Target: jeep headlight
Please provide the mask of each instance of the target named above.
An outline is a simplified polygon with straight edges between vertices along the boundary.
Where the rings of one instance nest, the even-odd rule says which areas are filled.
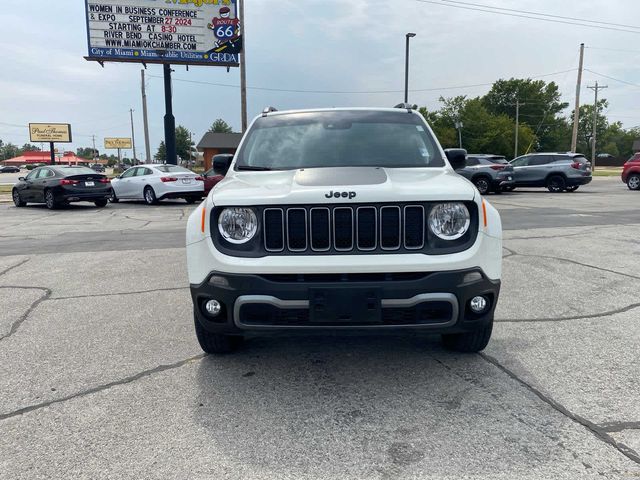
[[[253,238],[257,231],[258,222],[255,212],[249,208],[225,208],[221,213],[218,220],[218,228],[220,233],[225,240],[234,244],[244,244]]]
[[[455,240],[460,238],[468,231],[470,224],[470,213],[466,206],[462,203],[442,203],[434,206],[430,211],[428,222],[431,232],[441,239],[446,240]]]

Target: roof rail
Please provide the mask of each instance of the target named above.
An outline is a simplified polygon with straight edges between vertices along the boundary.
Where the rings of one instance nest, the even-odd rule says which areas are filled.
[[[402,109],[406,109],[410,112],[413,110],[417,109],[419,107],[416,105],[412,105],[408,103],[400,103],[396,105],[395,104],[394,108]]]
[[[263,117],[267,116],[269,113],[279,111],[274,107],[270,106],[263,108],[262,115]]]

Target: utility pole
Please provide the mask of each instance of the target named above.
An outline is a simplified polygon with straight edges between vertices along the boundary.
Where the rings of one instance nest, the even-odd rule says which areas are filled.
[[[151,156],[149,134],[148,120],[147,103],[146,93],[145,76],[145,71],[143,68],[141,71],[141,84],[142,98],[143,114],[144,132],[145,140],[146,160],[147,164],[151,162]]]
[[[588,88],[593,90],[595,94],[594,106],[593,121],[592,147],[592,170],[595,174],[596,160],[596,151],[597,129],[598,107],[598,92],[599,90],[608,88],[608,86],[599,86],[597,80],[594,86],[588,86]]]
[[[408,103],[409,78],[409,46],[410,38],[416,37],[416,33],[406,33],[406,40],[405,63],[405,81],[404,100],[404,104]]]
[[[458,131],[459,144],[459,148],[462,149],[462,140],[461,131],[463,127],[463,125],[462,121],[458,120],[455,123],[455,127]]]
[[[240,56],[241,95],[241,114],[242,134],[246,131],[248,126],[247,109],[247,96],[246,73],[246,30],[244,10],[244,0],[239,0],[239,8],[243,47]]]
[[[580,50],[579,65],[577,81],[575,101],[574,118],[571,147],[571,151],[575,152],[577,148],[577,144],[578,128],[579,118],[580,96],[581,84],[583,68],[584,50],[584,43],[580,43]]]
[[[135,138],[135,134],[133,116],[133,109],[130,109],[131,123],[131,128],[132,142],[133,158],[134,164],[136,161],[136,153]]]
[[[163,66],[164,78],[165,102],[165,106],[166,112],[164,118],[164,128],[166,152],[166,163],[172,165],[177,165],[176,137],[175,132],[175,118],[173,114],[172,103],[172,89],[171,74],[172,70],[170,64],[165,63]]]
[[[95,140],[95,135],[92,135],[93,149],[93,158],[94,162],[96,161],[97,157],[96,153]]]
[[[518,152],[519,132],[519,113],[520,107],[526,105],[525,103],[521,103],[518,98],[515,105],[516,106],[515,125],[515,141],[514,158],[518,157]]]

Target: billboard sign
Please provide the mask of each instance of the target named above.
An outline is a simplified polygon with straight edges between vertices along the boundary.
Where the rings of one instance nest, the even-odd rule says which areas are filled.
[[[124,62],[186,64],[191,65],[238,66],[242,45],[242,32],[237,13],[237,0],[85,0],[88,44],[89,55],[86,60]]]
[[[104,138],[104,149],[132,149],[132,139],[124,137],[125,138],[116,138],[113,137],[109,138]]]
[[[30,142],[34,143],[41,142],[66,143],[71,143],[72,139],[71,128],[70,124],[57,124],[35,123],[29,123]]]

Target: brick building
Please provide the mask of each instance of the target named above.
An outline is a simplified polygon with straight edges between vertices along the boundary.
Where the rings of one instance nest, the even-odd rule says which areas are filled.
[[[197,145],[197,149],[203,153],[205,171],[210,169],[212,166],[212,157],[215,155],[225,153],[235,153],[242,137],[242,134],[238,133],[221,133],[207,132],[205,134]]]

